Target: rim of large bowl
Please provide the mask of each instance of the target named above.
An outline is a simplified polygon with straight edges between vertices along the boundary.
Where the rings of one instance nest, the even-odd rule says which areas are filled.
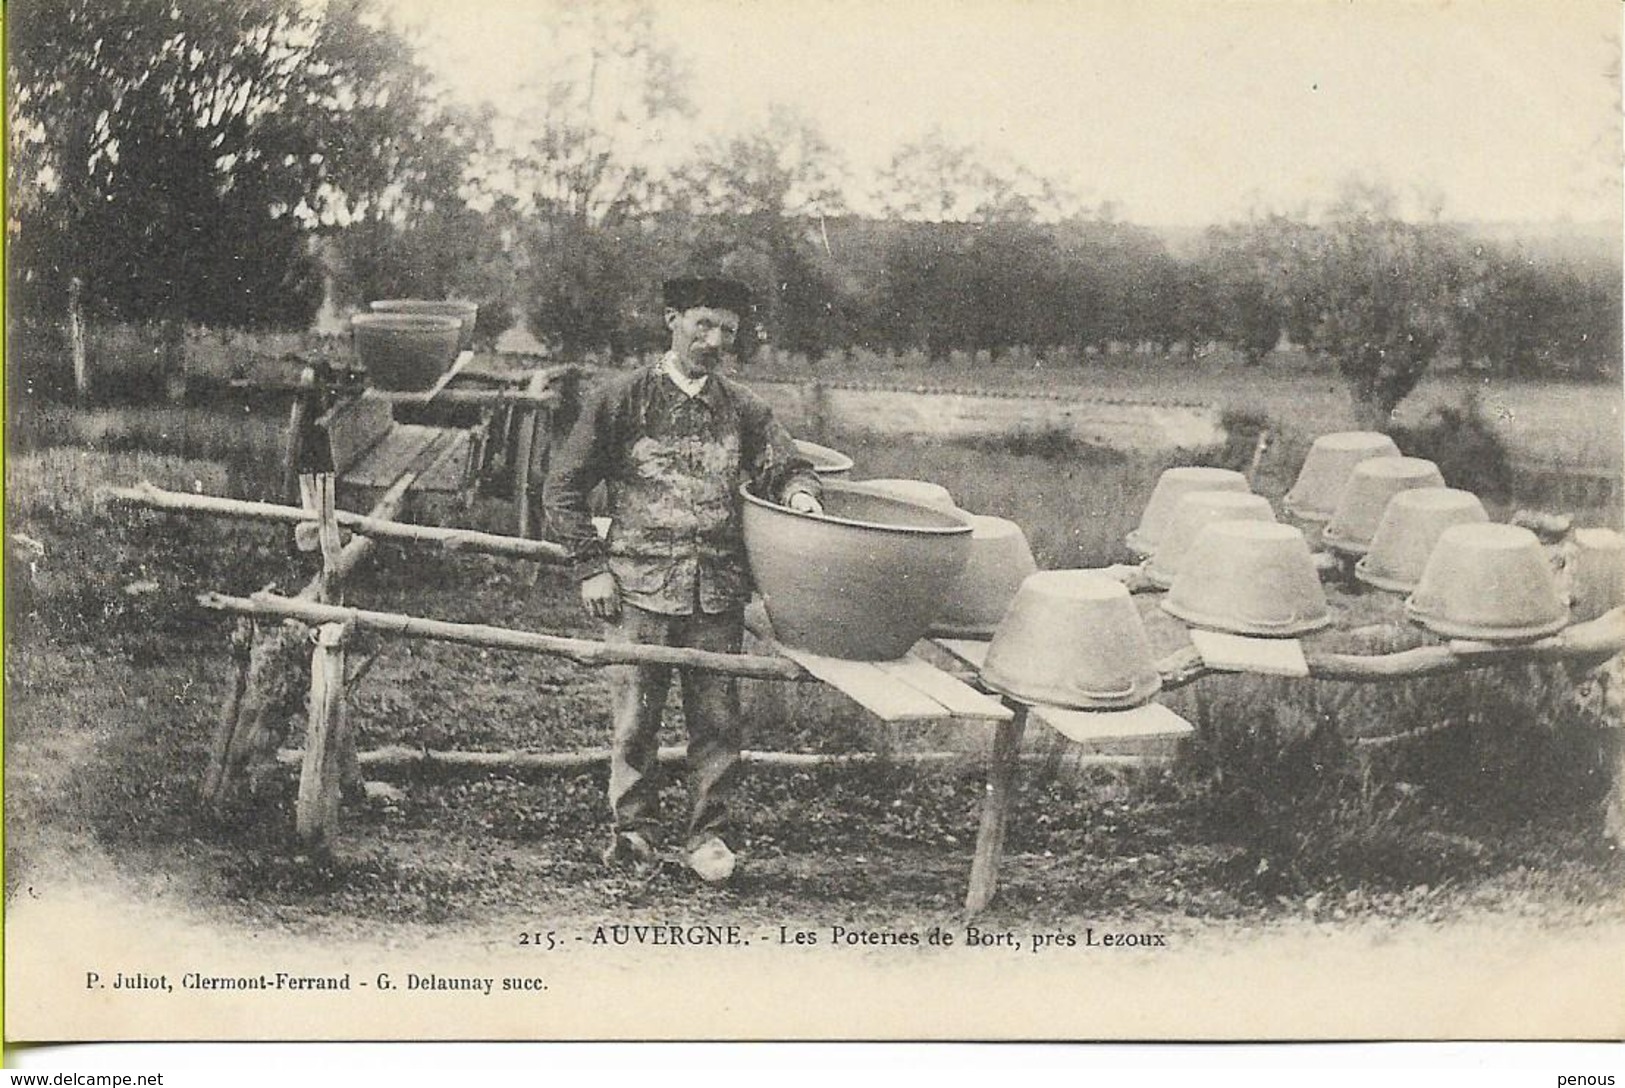
[[[832,448],[802,439],[792,439],[799,451],[811,461],[814,461],[813,470],[820,475],[833,475],[850,471],[855,465],[854,460],[848,455]],[[826,463],[820,464],[814,460],[814,454],[825,459]]]
[[[435,314],[437,308],[447,308],[470,314],[476,313],[479,307],[478,303],[461,300],[395,299],[371,300],[368,305],[373,312],[380,313]]]
[[[397,312],[357,313],[350,318],[352,327],[402,328],[440,331],[449,330],[460,330],[462,322],[459,318],[440,315]]]
[[[826,491],[848,491],[885,499],[955,520],[958,524],[950,526],[902,526],[855,520],[825,513],[817,514],[795,510],[751,494],[748,483],[739,487],[740,494],[749,503],[773,512],[818,523],[826,523],[907,536],[969,536],[973,531],[972,525],[961,514],[904,499],[878,489],[871,490],[854,483],[829,481],[824,484]]]

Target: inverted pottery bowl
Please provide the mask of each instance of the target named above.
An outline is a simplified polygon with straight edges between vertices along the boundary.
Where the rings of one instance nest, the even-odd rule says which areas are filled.
[[[1236,634],[1270,637],[1293,637],[1327,627],[1331,621],[1327,600],[1302,531],[1293,526],[1271,522],[1230,520],[1211,523],[1202,529],[1183,558],[1180,570],[1162,604],[1165,611],[1188,624]]]
[[[990,643],[980,678],[988,687],[1024,701],[1081,709],[1119,709],[1142,705],[1160,690],[1161,682],[1139,611],[1122,583],[1090,570],[1060,570],[1034,573],[1024,580]]]
[[[1159,546],[1144,567],[1144,573],[1151,582],[1165,589],[1171,585],[1184,556],[1201,529],[1215,522],[1231,520],[1275,521],[1274,513],[1267,498],[1248,492],[1219,492],[1188,492],[1178,500]]]
[[[1166,469],[1160,476],[1136,529],[1127,534],[1126,542],[1131,549],[1142,556],[1154,555],[1178,501],[1184,494],[1200,491],[1222,491],[1245,492],[1250,490],[1245,476],[1236,471],[1210,467],[1189,466]]]
[[[1408,593],[1415,589],[1428,559],[1441,534],[1452,525],[1488,522],[1489,518],[1480,500],[1470,492],[1448,488],[1423,488],[1403,491],[1392,497],[1385,509],[1367,552],[1355,565],[1355,575],[1363,582],[1388,591]]]
[[[1571,618],[1575,623],[1589,620],[1625,603],[1625,535],[1612,530],[1599,528],[1583,528],[1575,531],[1567,562],[1567,569]]]
[[[927,631],[964,566],[970,551],[973,528],[967,517],[889,495],[863,485],[830,480],[823,483],[823,514],[798,513],[743,491],[743,532],[748,561],[777,638],[786,645],[831,657],[859,660],[892,660],[903,656]]]
[[[460,323],[458,352],[472,349],[479,304],[464,301],[438,300],[394,299],[374,301],[368,304],[374,313],[394,313],[423,316],[439,316],[456,318]]]
[[[1570,613],[1557,588],[1555,573],[1534,533],[1522,527],[1492,523],[1455,525],[1444,530],[1431,553],[1415,591],[1406,602],[1407,616],[1414,622],[1447,637],[1494,641],[1515,641],[1553,634],[1567,624]]]
[[[815,473],[821,477],[826,477],[843,475],[853,469],[854,463],[851,457],[832,448],[796,438],[794,443],[798,451],[811,462]]]
[[[1304,520],[1325,521],[1331,518],[1336,509],[1344,488],[1355,467],[1372,458],[1401,456],[1400,450],[1388,435],[1377,432],[1334,432],[1320,436],[1314,441],[1294,484],[1283,499],[1283,508],[1288,514]]]
[[[945,603],[932,627],[936,630],[974,636],[992,636],[1025,579],[1038,570],[1024,531],[1014,522],[998,517],[966,514],[973,529],[968,557],[964,568],[949,590]]]
[[[400,391],[421,391],[429,388],[453,363],[457,357],[460,323],[457,318],[429,315],[387,314],[356,314],[351,320],[355,354],[367,369],[369,383],[377,388]]]
[[[950,512],[958,509],[949,490],[939,484],[920,480],[887,478],[860,481],[867,487],[898,498]]]
[[[1389,501],[1402,491],[1420,488],[1445,488],[1445,482],[1435,463],[1425,459],[1405,457],[1380,457],[1361,462],[1352,472],[1334,514],[1322,532],[1322,541],[1331,549],[1349,555],[1363,555],[1368,550]]]

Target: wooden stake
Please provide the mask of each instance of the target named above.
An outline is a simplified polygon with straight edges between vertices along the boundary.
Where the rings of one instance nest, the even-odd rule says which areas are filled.
[[[965,904],[966,916],[975,916],[989,904],[997,889],[999,871],[1019,760],[1019,751],[1028,716],[1028,707],[1018,705],[1011,720],[998,723],[989,749],[986,791]]]
[[[313,652],[308,729],[296,805],[296,834],[309,846],[329,846],[336,831],[342,783],[342,753],[346,742],[347,718],[344,694],[344,647],[346,628],[341,624],[323,624],[317,631],[316,646]]]

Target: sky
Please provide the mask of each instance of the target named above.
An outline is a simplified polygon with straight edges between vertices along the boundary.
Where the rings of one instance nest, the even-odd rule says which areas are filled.
[[[849,195],[860,208],[869,182],[896,149],[931,130],[1058,181],[1091,206],[1110,200],[1123,218],[1143,223],[1202,225],[1265,211],[1296,212],[1324,205],[1351,176],[1386,184],[1415,208],[1437,201],[1448,219],[1516,222],[1619,220],[1623,203],[1619,65],[1622,9],[1614,0],[1202,0],[890,0],[655,0],[662,36],[686,67],[697,112],[690,131],[661,133],[664,152],[759,125],[775,101],[800,109],[843,155],[858,183]],[[512,107],[520,81],[550,65],[542,23],[551,0],[387,0],[402,20],[420,28],[423,55],[457,97]]]

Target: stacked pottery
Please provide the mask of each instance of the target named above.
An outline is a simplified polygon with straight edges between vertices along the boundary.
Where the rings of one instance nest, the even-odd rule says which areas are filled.
[[[1625,534],[1602,528],[1583,528],[1575,531],[1567,554],[1565,571],[1572,621],[1577,622],[1591,620],[1625,603]]]
[[[1369,550],[1355,565],[1355,577],[1370,585],[1393,592],[1408,593],[1414,590],[1429,557],[1441,534],[1452,525],[1487,522],[1489,518],[1480,500],[1470,492],[1448,488],[1420,488],[1400,492],[1390,500],[1373,535]]]
[[[967,514],[973,529],[969,554],[962,572],[949,591],[944,605],[933,625],[933,630],[965,637],[988,637],[995,631],[1025,579],[1038,570],[1024,531],[1014,522],[998,517]]]
[[[850,471],[854,465],[852,458],[847,455],[829,447],[801,439],[793,439],[797,451],[811,463],[814,471],[820,477],[841,476]]]
[[[368,305],[374,313],[391,313],[424,316],[438,316],[455,318],[461,323],[458,347],[458,352],[471,350],[475,331],[478,309],[478,304],[472,302],[444,300],[395,299],[374,301]]]
[[[1402,456],[1390,436],[1377,432],[1337,432],[1320,436],[1314,441],[1294,484],[1283,500],[1283,509],[1290,515],[1304,520],[1325,521],[1332,517],[1350,476],[1358,465],[1370,459]]]
[[[1184,494],[1176,503],[1167,528],[1154,553],[1142,569],[1148,580],[1161,588],[1168,589],[1179,572],[1183,558],[1202,529],[1215,522],[1230,520],[1275,521],[1274,513],[1267,498],[1248,492],[1203,491]]]
[[[1332,622],[1327,601],[1304,535],[1297,527],[1273,522],[1228,520],[1213,523],[1203,528],[1181,561],[1180,570],[1162,604],[1165,611],[1188,624],[1234,634],[1268,637],[1293,637],[1324,628]]]
[[[387,313],[356,314],[351,320],[355,354],[367,371],[370,384],[381,389],[401,391],[421,391],[429,388],[457,359],[461,321],[453,317]]]
[[[1178,500],[1185,494],[1201,491],[1219,491],[1246,492],[1250,490],[1245,476],[1236,471],[1209,467],[1192,466],[1169,468],[1161,474],[1138,524],[1125,538],[1130,549],[1145,557],[1155,553],[1167,528]]]
[[[1568,623],[1568,609],[1559,592],[1555,574],[1537,537],[1522,527],[1490,523],[1454,525],[1444,530],[1430,555],[1414,592],[1405,603],[1409,619],[1442,636],[1489,641],[1520,641],[1553,634]]]
[[[981,677],[987,687],[1026,702],[1089,710],[1125,709],[1143,704],[1160,690],[1161,680],[1139,612],[1124,585],[1093,570],[1061,570],[1034,573],[1023,581],[989,646]]]
[[[1389,501],[1402,491],[1419,488],[1445,488],[1445,482],[1435,463],[1425,459],[1405,457],[1380,457],[1365,461],[1355,466],[1331,519],[1322,532],[1322,541],[1332,550],[1351,556],[1363,555],[1367,551]]]
[[[743,491],[743,537],[751,573],[760,591],[776,637],[787,646],[827,656],[857,660],[889,660],[902,657],[926,632],[966,562],[973,529],[966,515],[908,501],[861,485],[825,480],[821,514],[794,511]]]

